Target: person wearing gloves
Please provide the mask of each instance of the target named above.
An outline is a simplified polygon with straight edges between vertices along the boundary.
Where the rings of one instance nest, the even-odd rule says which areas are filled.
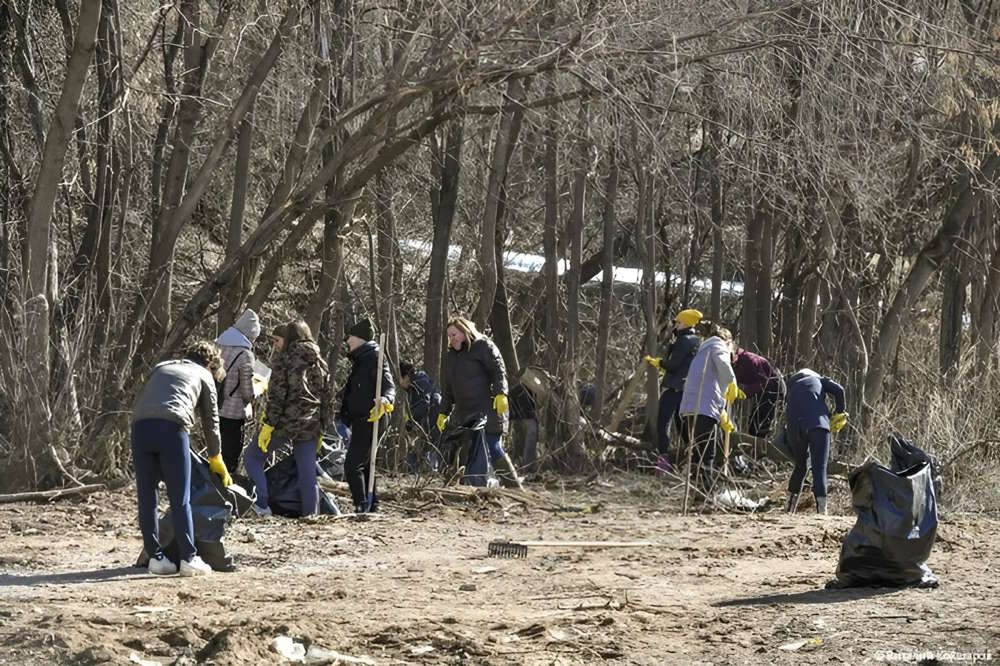
[[[827,464],[830,446],[831,434],[836,434],[848,423],[844,387],[806,367],[785,378],[787,389],[786,421],[784,433],[787,445],[794,457],[795,466],[788,485],[788,500],[785,511],[794,512],[800,495],[808,462],[811,461],[813,490],[816,501],[817,514],[825,514],[827,507]],[[833,397],[835,405],[832,417],[826,399],[828,395]]]
[[[222,456],[228,469],[237,471],[243,446],[243,430],[245,423],[253,418],[252,403],[254,396],[254,358],[252,346],[262,330],[259,319],[253,309],[246,309],[233,326],[229,327],[215,341],[220,348],[225,371],[225,378],[219,398],[219,416]]]
[[[748,351],[740,347],[736,347],[732,356],[732,364],[739,388],[751,399],[751,411],[746,432],[755,437],[770,437],[774,416],[777,405],[784,395],[785,387],[781,374],[766,358]]]
[[[688,446],[693,446],[699,465],[699,478],[705,491],[711,489],[715,481],[715,430],[717,425],[728,434],[736,429],[730,418],[728,408],[735,400],[746,396],[738,388],[731,362],[732,335],[728,329],[704,319],[697,326],[698,333],[706,336],[690,365],[684,384],[679,410],[682,417],[682,438]]]
[[[399,365],[400,386],[406,394],[406,423],[405,428],[408,433],[415,434],[416,443],[413,449],[407,453],[406,462],[410,471],[414,473],[418,471],[422,460],[426,456],[432,470],[437,471],[439,461],[434,447],[437,431],[435,426],[437,413],[440,408],[441,396],[437,386],[425,371],[415,368],[411,362],[401,361]]]
[[[374,424],[394,410],[395,386],[389,362],[384,362],[382,368],[381,395],[376,398],[379,346],[375,341],[376,333],[373,322],[367,318],[354,324],[347,332],[348,357],[351,363],[351,369],[344,386],[338,418],[349,428],[351,433],[344,462],[344,475],[349,486],[356,513],[376,512],[378,508],[376,488],[372,483],[372,495],[368,497],[368,488],[371,463],[371,452]]]
[[[690,365],[698,350],[701,340],[693,328],[702,320],[703,314],[695,309],[684,309],[676,315],[672,331],[672,339],[661,357],[645,356],[643,360],[663,373],[659,400],[657,426],[657,443],[658,457],[656,465],[657,470],[661,472],[669,471],[671,467],[669,450],[671,420],[676,426],[679,433],[682,428],[678,409],[681,401],[685,381]]]
[[[224,370],[218,347],[211,341],[198,341],[185,351],[183,359],[164,361],[154,367],[135,403],[131,429],[131,445],[138,501],[138,521],[149,563],[149,574],[193,576],[210,573],[210,567],[197,555],[190,502],[191,462],[189,433],[194,425],[196,411],[200,415],[206,442],[210,470],[219,476],[224,487],[232,481],[221,454],[216,382],[221,381]],[[159,541],[157,485],[161,479],[166,486],[180,560],[177,565],[166,557]]]
[[[321,446],[323,433],[333,426],[334,410],[333,383],[327,366],[307,324],[300,319],[287,324],[284,328],[283,346],[274,363],[268,387],[265,413],[256,442],[249,444],[244,453],[245,467],[255,485],[256,493],[255,510],[261,518],[271,515],[265,471],[266,455],[273,441],[291,441],[296,465],[302,516],[312,515],[318,511],[317,464],[317,451]]]
[[[460,424],[473,414],[484,412],[487,416],[485,435],[490,457],[501,483],[505,486],[523,489],[523,485],[509,456],[502,447],[502,437],[507,427],[509,406],[508,399],[508,385],[505,365],[499,350],[493,342],[478,330],[473,322],[463,317],[454,317],[447,324],[448,351],[445,358],[443,372],[444,381],[441,410],[438,419],[438,429],[444,431],[450,417]]]

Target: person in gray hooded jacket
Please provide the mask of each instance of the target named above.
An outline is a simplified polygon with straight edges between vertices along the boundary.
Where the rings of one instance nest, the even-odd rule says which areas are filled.
[[[223,461],[230,470],[237,471],[243,446],[245,422],[253,420],[252,403],[254,398],[253,379],[254,358],[252,346],[261,331],[261,325],[257,314],[251,309],[246,309],[233,326],[226,329],[217,339],[225,369],[225,376],[220,397],[219,420]]]
[[[231,484],[231,478],[220,453],[216,382],[222,378],[223,369],[220,355],[214,343],[202,340],[187,348],[183,359],[161,362],[153,368],[133,408],[131,443],[138,502],[138,519],[151,574],[166,575],[180,572],[181,576],[207,574],[211,569],[197,555],[194,540],[194,529],[190,504],[191,462],[189,434],[194,425],[196,411],[200,414],[206,441],[209,469],[220,477],[224,486]],[[159,541],[157,485],[160,480],[164,481],[169,499],[180,560],[176,565],[166,557]]]

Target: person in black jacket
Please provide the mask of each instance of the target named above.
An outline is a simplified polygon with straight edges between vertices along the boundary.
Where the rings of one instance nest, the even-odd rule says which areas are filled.
[[[388,363],[384,363],[382,370],[381,395],[376,401],[377,366],[379,349],[375,339],[374,326],[370,320],[361,320],[348,330],[346,341],[349,349],[348,356],[352,364],[350,373],[345,384],[339,415],[339,419],[350,428],[351,433],[344,464],[344,473],[352,495],[356,513],[377,510],[377,498],[373,484],[371,498],[367,495],[372,437],[374,422],[384,417],[393,410],[395,395],[395,386]]]
[[[438,429],[443,431],[450,417],[460,423],[473,414],[482,413],[487,414],[486,439],[490,457],[502,484],[523,489],[522,483],[510,458],[504,450],[501,441],[507,426],[509,408],[507,375],[504,362],[497,346],[478,330],[473,322],[463,317],[454,317],[448,322],[447,331],[449,347],[444,364],[444,386],[441,412],[438,417]]]
[[[673,339],[661,357],[644,356],[644,361],[664,372],[661,386],[662,390],[659,400],[657,427],[657,448],[658,452],[657,469],[661,471],[669,471],[671,467],[669,455],[670,437],[670,425],[672,420],[680,433],[682,427],[678,410],[683,393],[684,383],[689,367],[699,348],[701,340],[694,328],[701,320],[703,316],[700,311],[693,309],[681,310],[676,316],[672,332]]]
[[[436,439],[434,435],[438,432],[435,426],[437,414],[441,404],[441,394],[431,378],[423,370],[415,369],[412,363],[402,360],[399,365],[400,379],[400,387],[407,393],[406,431],[417,435],[418,445],[407,454],[407,465],[411,472],[417,471],[427,443],[433,444]],[[431,468],[436,470],[438,462],[435,451],[429,451]]]

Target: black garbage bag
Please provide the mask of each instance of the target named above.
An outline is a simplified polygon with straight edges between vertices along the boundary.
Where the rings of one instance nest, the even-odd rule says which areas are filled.
[[[324,435],[322,447],[319,453],[317,462],[321,470],[333,479],[340,480],[345,480],[344,469],[344,465],[346,457],[346,447],[341,439],[328,439],[329,435]]]
[[[477,413],[470,416],[463,422],[448,426],[441,437],[441,447],[448,465],[453,471],[463,470],[461,484],[478,487],[490,486],[490,480],[495,478],[485,438],[486,414]]]
[[[220,478],[211,472],[205,459],[191,450],[191,466],[190,501],[197,554],[215,571],[232,571],[236,568],[232,558],[226,551],[224,544],[225,529],[231,518],[249,509],[252,500],[240,486],[234,484],[227,488],[223,488]],[[169,508],[159,520],[159,538],[166,556],[176,564],[179,560],[179,551],[174,535],[171,514]],[[149,555],[143,549],[135,566],[144,567],[148,565]]]
[[[935,539],[938,520],[932,468],[929,462],[922,462],[903,470],[892,470],[873,460],[853,471],[849,478],[857,521],[844,539],[835,579],[829,582],[827,588],[870,586],[905,586],[936,587],[939,581],[926,564]]]
[[[298,517],[302,515],[301,504],[301,496],[299,490],[296,462],[293,455],[289,453],[283,457],[279,456],[277,462],[265,470],[265,476],[267,483],[269,505],[275,515],[288,517]],[[318,488],[319,503],[318,514],[337,515],[341,513],[336,502],[329,494]]]
[[[775,436],[771,444],[774,449],[787,459],[794,462],[795,460],[795,456],[788,441],[787,431],[787,427],[781,427]]]
[[[908,469],[921,463],[928,463],[931,468],[931,474],[936,499],[940,499],[942,495],[942,482],[940,461],[937,457],[927,453],[918,447],[898,433],[892,433],[889,438],[891,457],[890,468],[898,471]]]

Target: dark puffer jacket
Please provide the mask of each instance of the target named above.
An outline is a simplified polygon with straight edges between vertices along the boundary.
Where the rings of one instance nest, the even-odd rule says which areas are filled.
[[[665,373],[661,385],[661,390],[671,389],[678,391],[683,390],[685,381],[690,365],[700,346],[701,340],[691,327],[675,331],[673,340],[667,348],[661,359],[661,366]]]
[[[488,418],[486,432],[494,434],[503,433],[506,428],[508,414],[498,415],[493,407],[494,396],[501,393],[508,394],[508,386],[505,366],[499,350],[493,342],[486,338],[480,338],[470,345],[466,343],[460,351],[449,348],[444,365],[444,386],[441,412],[450,415],[452,423],[464,421],[468,416],[480,412],[486,413]]]
[[[333,430],[334,398],[333,383],[326,363],[321,357],[319,348],[313,341],[299,340],[290,344],[279,356],[274,365],[269,383],[265,421],[274,427],[277,435],[287,437],[293,441],[303,441],[317,438],[324,432]]]
[[[349,353],[348,357],[353,365],[344,387],[339,416],[340,420],[353,429],[358,425],[366,423],[374,403],[378,366],[378,344],[369,340]],[[382,375],[381,395],[394,404],[395,398],[395,386],[388,362],[383,364]]]

